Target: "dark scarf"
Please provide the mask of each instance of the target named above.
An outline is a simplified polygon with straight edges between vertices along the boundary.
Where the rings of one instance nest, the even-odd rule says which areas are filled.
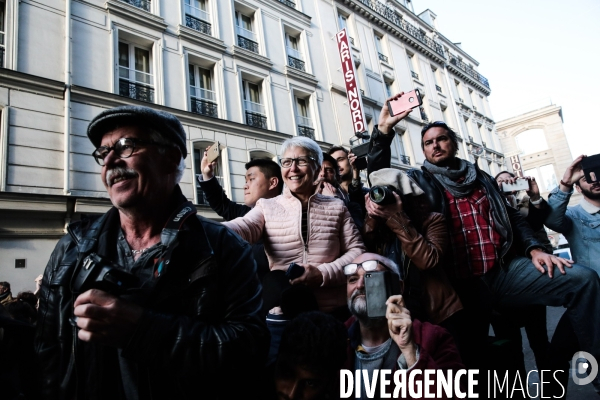
[[[462,159],[458,158],[457,160],[459,165],[459,169],[451,169],[448,167],[440,167],[433,164],[426,160],[424,162],[424,166],[454,197],[459,198],[465,197],[471,194],[477,183],[477,173],[475,165]],[[461,183],[455,181],[464,176],[466,178]]]

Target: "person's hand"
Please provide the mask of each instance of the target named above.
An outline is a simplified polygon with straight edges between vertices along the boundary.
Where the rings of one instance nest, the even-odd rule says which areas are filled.
[[[209,146],[204,152],[203,157],[201,161],[201,166],[200,166],[204,181],[205,180],[210,180],[214,175],[214,170],[216,167],[217,163],[216,161],[210,162],[208,160],[207,150],[211,147]]]
[[[560,189],[566,192],[570,192],[574,184],[578,182],[584,175],[581,165],[581,162],[585,155],[579,155],[573,162],[566,170],[561,181],[564,182],[560,184]],[[563,185],[566,184],[567,186]]]
[[[328,182],[323,181],[319,186],[320,187],[319,192],[321,194],[327,196],[333,197],[337,197],[338,192],[337,191],[337,190],[333,185]]]
[[[546,253],[539,249],[533,249],[530,253],[531,259],[536,269],[543,274],[545,273],[547,268],[549,278],[552,278],[554,274],[554,266],[555,264],[562,275],[566,274],[565,267],[572,267],[573,261],[569,260]],[[543,268],[546,266],[546,269]]]
[[[358,157],[353,153],[351,152],[349,152],[348,157],[348,161],[350,165],[352,168],[353,179],[358,179],[360,174],[360,170],[356,167],[355,168],[355,163]]]
[[[91,289],[78,296],[74,304],[74,314],[76,317],[76,323],[79,328],[78,336],[80,340],[87,342],[93,342],[116,347],[124,347],[128,342],[135,329],[137,322],[141,318],[143,311],[142,307],[100,290],[95,289]]]
[[[387,307],[386,314],[390,336],[398,346],[405,357],[408,368],[416,363],[416,353],[417,347],[413,337],[412,328],[412,319],[409,311],[405,306],[402,295],[395,295],[388,298],[386,302]]]
[[[412,109],[399,114],[392,117],[389,112],[387,104],[389,100],[390,101],[395,100],[401,97],[405,92],[401,92],[387,99],[384,103],[384,105],[380,113],[378,125],[378,129],[384,134],[389,134],[395,125],[411,113]]]
[[[529,197],[531,201],[536,201],[540,199],[540,192],[539,187],[535,179],[535,177],[526,176],[522,178],[527,180],[529,184],[529,190],[526,190],[526,192]]]
[[[370,199],[369,194],[365,194],[365,205],[367,213],[373,217],[377,217],[382,219],[386,221],[392,216],[398,213],[402,212],[403,208],[402,202],[399,195],[394,192],[393,194],[396,199],[395,203],[384,205],[380,205],[374,202]]]
[[[499,187],[500,191],[501,191],[506,194],[515,194],[519,191],[504,192],[503,189],[502,185],[503,183],[510,184],[515,184],[518,178],[516,177],[511,177],[509,176],[505,178],[498,178],[497,183]]]
[[[305,271],[303,275],[289,282],[293,285],[300,284],[315,288],[319,287],[323,284],[324,280],[323,274],[317,267],[310,264],[298,264],[303,267],[304,267]]]

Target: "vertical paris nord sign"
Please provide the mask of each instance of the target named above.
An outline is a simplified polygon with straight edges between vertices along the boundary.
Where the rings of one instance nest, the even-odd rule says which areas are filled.
[[[354,132],[364,132],[366,129],[366,125],[363,110],[362,99],[357,84],[356,75],[356,71],[352,55],[346,28],[344,28],[336,34],[336,38],[342,66],[342,71],[345,83],[348,101],[350,108]]]

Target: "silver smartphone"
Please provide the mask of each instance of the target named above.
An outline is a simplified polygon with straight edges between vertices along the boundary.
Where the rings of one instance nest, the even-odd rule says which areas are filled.
[[[502,184],[502,188],[503,192],[513,192],[523,190],[528,190],[529,188],[529,181],[525,179],[517,179],[514,184],[512,184],[504,182]]]

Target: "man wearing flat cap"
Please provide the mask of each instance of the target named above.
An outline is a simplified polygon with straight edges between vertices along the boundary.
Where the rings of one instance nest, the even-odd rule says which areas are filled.
[[[268,342],[268,332],[259,313],[261,305],[260,285],[256,277],[256,268],[249,245],[223,226],[198,216],[194,205],[185,198],[178,184],[185,169],[186,135],[180,122],[171,114],[140,106],[123,106],[104,111],[93,119],[88,128],[88,136],[96,149],[92,155],[101,168],[101,179],[114,206],[106,214],[72,223],[52,254],[43,276],[35,347],[43,373],[42,389],[45,399],[148,399],[233,398],[251,390],[252,372],[264,363]],[[238,384],[230,385],[233,378]]]

